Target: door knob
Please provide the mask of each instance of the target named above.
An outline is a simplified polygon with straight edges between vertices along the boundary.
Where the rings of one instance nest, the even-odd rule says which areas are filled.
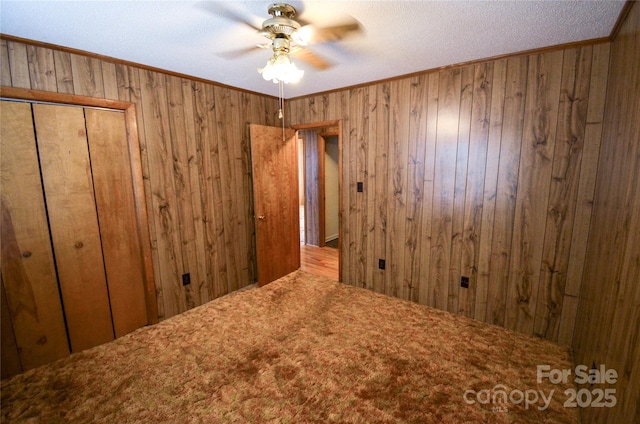
[[[265,220],[265,216],[263,215],[261,215],[257,217],[259,218],[257,219],[261,220]]]

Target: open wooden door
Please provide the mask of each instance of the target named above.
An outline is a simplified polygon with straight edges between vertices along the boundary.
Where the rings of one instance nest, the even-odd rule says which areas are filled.
[[[283,142],[283,128],[256,125],[250,125],[251,153],[254,196],[254,204],[258,274],[258,285],[262,286],[300,268],[300,243],[297,158],[298,152],[295,131],[291,129],[285,129]]]

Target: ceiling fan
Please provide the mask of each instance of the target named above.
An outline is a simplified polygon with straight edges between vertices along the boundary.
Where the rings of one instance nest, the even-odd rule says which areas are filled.
[[[269,6],[268,12],[271,17],[263,22],[261,27],[257,27],[246,19],[230,9],[222,8],[215,12],[235,21],[240,22],[256,30],[261,35],[268,39],[268,42],[224,54],[227,57],[236,57],[258,49],[272,49],[274,60],[291,55],[308,63],[319,70],[325,70],[332,66],[330,62],[308,49],[307,45],[334,42],[341,40],[349,36],[363,31],[361,24],[353,18],[336,25],[325,27],[319,27],[296,17],[297,10],[291,5],[284,3],[274,3]]]

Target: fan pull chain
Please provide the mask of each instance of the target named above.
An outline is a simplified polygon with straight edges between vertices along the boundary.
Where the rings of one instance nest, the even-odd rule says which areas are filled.
[[[284,89],[283,82],[279,80],[279,103],[280,101],[279,108],[279,113],[278,115],[282,122],[282,133],[283,141],[285,141],[285,131],[284,110]]]

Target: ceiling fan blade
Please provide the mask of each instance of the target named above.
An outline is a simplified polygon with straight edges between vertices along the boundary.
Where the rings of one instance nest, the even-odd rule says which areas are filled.
[[[310,44],[317,43],[324,43],[337,41],[364,31],[364,28],[357,20],[353,19],[351,21],[338,25],[320,28],[314,28],[310,32],[310,36],[308,41]]]
[[[308,63],[316,68],[320,70],[325,70],[333,66],[333,64],[309,50],[301,47],[298,47],[294,49],[293,48],[290,54],[295,57]]]
[[[262,45],[255,45],[249,47],[228,51],[217,53],[217,55],[226,59],[232,59],[251,53],[251,52],[265,48],[269,48]]]
[[[213,14],[224,17],[228,19],[236,22],[241,23],[257,31],[261,30],[261,28],[255,25],[248,20],[238,12],[226,6],[225,2],[213,1],[202,1],[198,3],[198,6]]]

